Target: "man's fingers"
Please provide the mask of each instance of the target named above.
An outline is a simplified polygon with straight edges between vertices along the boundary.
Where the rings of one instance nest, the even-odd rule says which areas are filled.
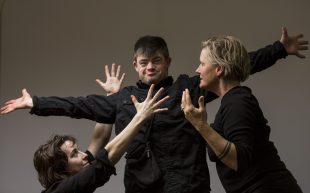
[[[300,46],[301,45],[308,45],[309,42],[305,40],[300,41],[298,42]]]
[[[299,34],[295,37],[298,39],[303,38],[305,36],[303,34]]]
[[[287,37],[288,36],[287,31],[288,30],[284,27],[282,27],[282,36]]]
[[[96,81],[102,88],[104,85],[104,84],[100,79],[96,79]]]
[[[110,77],[110,74],[108,65],[105,65],[105,73],[107,78]]]
[[[299,52],[295,54],[297,55],[296,56],[300,58],[305,58],[305,56],[299,53]]]
[[[11,111],[12,107],[11,109],[9,106],[6,106],[2,107],[0,111],[2,115],[3,114],[6,114]]]
[[[7,114],[13,111],[15,109],[11,108],[7,108],[4,113]]]
[[[5,101],[5,105],[8,105],[14,102],[16,100],[10,100],[6,102]]]
[[[121,65],[119,65],[117,67],[116,76],[117,80],[119,78]]]
[[[298,46],[298,50],[308,50],[308,46]]]
[[[115,63],[112,63],[111,74],[112,77],[115,77]]]
[[[26,88],[22,89],[22,95],[27,95],[28,93],[26,89],[24,89]]]
[[[7,107],[8,106],[3,106],[5,107],[1,107],[1,109],[0,109],[2,113]]]
[[[125,73],[123,73],[120,79],[121,85],[122,85],[125,75]]]

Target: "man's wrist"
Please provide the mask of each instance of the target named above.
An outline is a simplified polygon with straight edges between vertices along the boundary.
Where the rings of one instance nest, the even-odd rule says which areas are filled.
[[[29,109],[33,108],[34,104],[33,106],[33,100],[31,97],[26,103],[26,107],[31,108]]]

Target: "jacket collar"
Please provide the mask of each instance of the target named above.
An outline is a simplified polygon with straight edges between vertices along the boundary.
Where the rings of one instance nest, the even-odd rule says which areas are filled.
[[[155,86],[155,90],[157,90],[161,88],[161,87],[165,87],[164,88],[168,86],[171,86],[173,83],[173,78],[170,76],[168,76],[168,77],[162,80],[156,85]],[[136,83],[138,87],[138,88],[145,89],[149,89],[150,85],[148,85],[144,83],[140,80]]]

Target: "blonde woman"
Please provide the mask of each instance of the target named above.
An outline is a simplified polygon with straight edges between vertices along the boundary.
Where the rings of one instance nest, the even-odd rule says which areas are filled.
[[[217,113],[213,124],[208,124],[204,100],[202,96],[198,99],[199,107],[195,108],[191,101],[189,90],[187,89],[183,92],[181,108],[182,108],[186,117],[203,137],[208,145],[208,151],[211,161],[215,162],[218,174],[221,181],[226,192],[231,193],[302,193],[295,179],[280,158],[274,145],[269,139],[270,129],[264,116],[257,100],[248,87],[241,86],[241,82],[245,81],[250,73],[250,60],[246,50],[239,40],[231,36],[221,36],[208,39],[202,45],[202,49],[200,57],[200,65],[196,71],[200,76],[200,88],[205,89],[214,93],[221,97],[221,105]]]

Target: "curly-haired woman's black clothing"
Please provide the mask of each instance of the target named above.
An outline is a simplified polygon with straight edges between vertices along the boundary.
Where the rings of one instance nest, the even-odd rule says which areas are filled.
[[[58,181],[53,184],[47,189],[41,192],[44,193],[92,193],[99,187],[104,185],[109,179],[112,174],[116,174],[115,171],[115,167],[111,165],[107,155],[107,150],[103,149],[98,152],[97,158],[94,158],[88,153],[90,159],[89,165],[84,168],[77,173],[63,180]]]

